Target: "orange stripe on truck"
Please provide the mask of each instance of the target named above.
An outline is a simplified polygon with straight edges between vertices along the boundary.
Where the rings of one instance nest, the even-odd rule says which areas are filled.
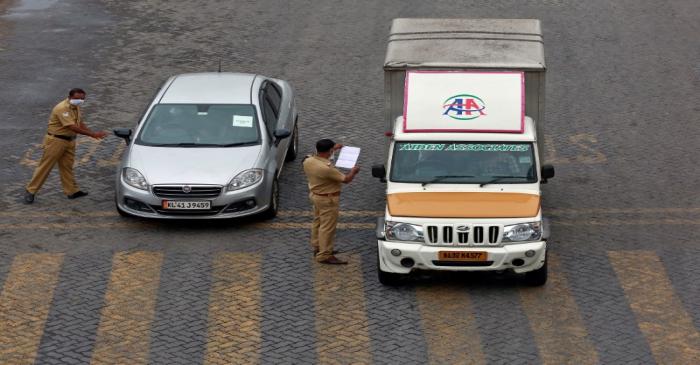
[[[387,198],[389,212],[392,216],[409,217],[454,218],[523,218],[536,216],[540,208],[540,196],[535,194],[515,193],[450,192],[412,192],[410,193],[399,193],[389,194]]]

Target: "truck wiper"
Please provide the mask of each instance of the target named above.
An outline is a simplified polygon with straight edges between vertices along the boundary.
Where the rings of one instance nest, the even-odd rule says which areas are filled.
[[[514,178],[527,178],[523,176],[494,176],[494,178],[493,179],[486,182],[481,183],[480,186],[480,187],[500,181],[505,179]]]
[[[436,183],[448,178],[470,178],[475,176],[469,175],[441,175],[439,176],[435,176],[432,180],[425,182],[421,183],[422,187],[425,187],[426,185]]]

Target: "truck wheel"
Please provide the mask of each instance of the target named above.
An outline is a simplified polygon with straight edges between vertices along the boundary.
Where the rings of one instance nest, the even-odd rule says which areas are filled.
[[[524,279],[525,283],[529,286],[542,286],[546,284],[547,280],[548,273],[547,266],[548,261],[546,258],[544,265],[540,268],[536,270],[528,272],[524,274]]]
[[[275,178],[272,185],[272,189],[269,206],[267,210],[261,213],[261,217],[266,220],[275,218],[278,212],[279,206],[279,187],[277,179]]]
[[[285,161],[288,162],[295,160],[298,154],[299,135],[298,134],[298,125],[295,121],[295,124],[288,149],[285,157]]]
[[[402,280],[405,275],[401,274],[394,273],[390,273],[382,271],[379,264],[379,257],[377,260],[377,265],[378,279],[380,283],[386,286],[397,286],[401,284]]]

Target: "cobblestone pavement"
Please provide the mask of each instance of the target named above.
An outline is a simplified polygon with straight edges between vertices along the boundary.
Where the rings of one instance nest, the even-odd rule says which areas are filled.
[[[698,167],[700,68],[700,3],[692,0],[633,1],[415,1],[383,0],[348,2],[335,0],[261,1],[0,0],[0,149],[0,267],[0,364],[98,364],[365,363],[626,364],[633,363],[700,364],[700,273]],[[550,282],[543,288],[528,288],[509,275],[422,275],[397,288],[382,287],[376,280],[375,216],[382,214],[384,186],[369,176],[369,165],[383,160],[382,65],[390,20],[397,17],[539,18],[543,21],[547,64],[547,159],[557,167],[557,177],[544,187],[545,211],[553,221]],[[249,219],[224,222],[159,222],[120,218],[113,207],[113,179],[124,143],[113,136],[100,142],[80,138],[76,175],[89,197],[67,201],[62,195],[54,172],[32,206],[20,205],[20,194],[40,155],[38,147],[50,107],[73,85],[88,89],[87,123],[102,129],[133,126],[155,89],[171,74],[216,70],[220,59],[224,71],[256,72],[289,80],[298,92],[302,147],[308,153],[314,140],[326,136],[363,148],[364,173],[343,192],[338,247],[351,262],[345,267],[321,267],[313,262],[308,244],[310,215],[299,163],[289,163],[281,176],[281,214],[271,222]]]

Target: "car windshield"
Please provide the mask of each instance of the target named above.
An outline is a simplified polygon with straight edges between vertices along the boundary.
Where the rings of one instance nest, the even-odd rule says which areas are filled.
[[[532,143],[481,143],[447,142],[442,143],[428,142],[396,142],[392,160],[390,180],[394,182],[430,184],[435,183],[467,183],[478,184],[501,183],[532,183],[537,181],[536,169]]]
[[[153,108],[134,143],[143,145],[171,147],[235,146],[259,143],[260,137],[258,124],[254,105],[220,105],[198,104],[158,104]]]

